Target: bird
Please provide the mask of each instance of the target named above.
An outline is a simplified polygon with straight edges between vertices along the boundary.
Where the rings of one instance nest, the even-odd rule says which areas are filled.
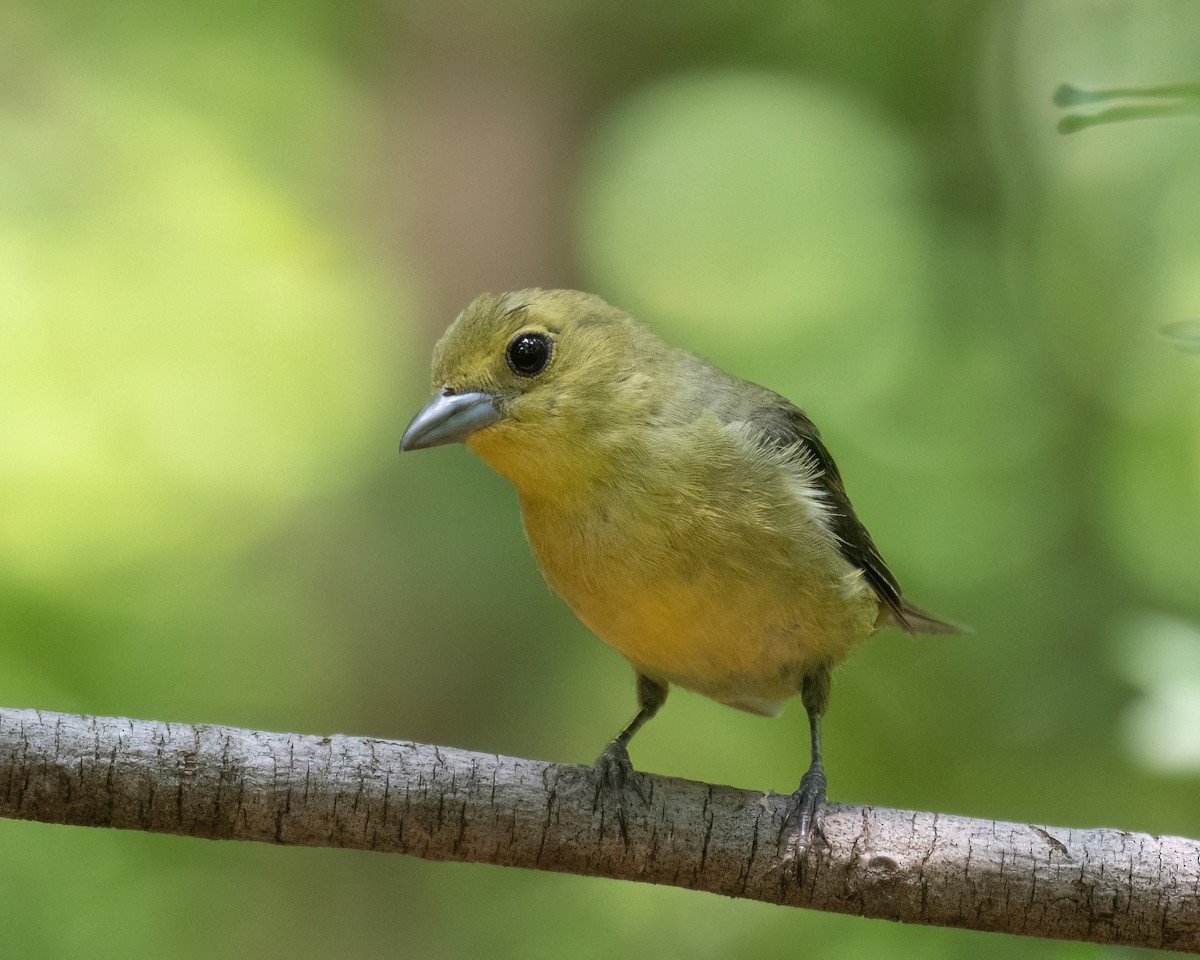
[[[937,617],[908,601],[853,508],[837,466],[812,419],[782,395],[730,373],[664,340],[632,316],[593,294],[570,290],[533,288],[478,296],[452,322],[433,349],[433,398],[417,413],[401,437],[401,452],[461,442],[516,486],[528,542],[545,580],[592,633],[627,659],[636,673],[637,711],[595,762],[603,784],[616,793],[623,824],[630,784],[642,796],[627,749],[632,738],[662,707],[672,684],[753,714],[775,716],[796,695],[807,713],[811,756],[781,827],[780,849],[795,857],[823,838],[827,783],[821,746],[821,721],[828,707],[833,668],[876,631],[891,624],[911,634],[963,632],[966,628]]]

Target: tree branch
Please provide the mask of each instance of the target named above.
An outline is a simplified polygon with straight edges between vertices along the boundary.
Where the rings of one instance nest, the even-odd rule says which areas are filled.
[[[788,797],[643,774],[644,808],[629,810],[624,829],[590,767],[561,765],[405,742],[343,736],[319,737],[0,708],[0,816],[56,823],[124,828],[209,838],[397,852],[435,860],[471,861],[659,883],[768,902],[909,922],[1200,953],[1200,841],[1103,829],[1075,830],[832,803],[825,826],[828,843],[794,864],[780,864],[776,843]]]

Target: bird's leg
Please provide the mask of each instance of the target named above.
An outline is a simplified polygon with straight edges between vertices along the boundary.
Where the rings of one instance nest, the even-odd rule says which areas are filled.
[[[794,806],[788,817],[789,822],[794,825],[800,841],[805,847],[810,840],[819,837],[823,840],[823,821],[826,803],[826,778],[820,749],[820,715],[809,713],[811,736],[811,762],[793,796]]]
[[[830,672],[827,666],[805,676],[801,694],[809,721],[811,741],[811,762],[792,798],[792,805],[785,818],[780,837],[780,851],[786,860],[792,860],[805,852],[813,840],[825,842],[823,824],[826,807],[826,777],[821,755],[820,722],[829,699]]]
[[[668,686],[639,673],[637,681],[638,712],[620,733],[607,745],[595,764],[601,790],[616,799],[618,816],[624,833],[624,800],[631,791],[644,803],[646,799],[628,753],[628,743],[636,732],[652,717],[656,714],[667,698]]]

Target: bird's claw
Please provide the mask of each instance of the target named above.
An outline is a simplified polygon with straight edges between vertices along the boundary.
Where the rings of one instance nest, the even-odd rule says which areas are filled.
[[[645,806],[649,801],[630,759],[626,745],[620,739],[615,739],[608,744],[595,763],[597,778],[596,809],[612,804],[623,837],[627,837],[627,814],[635,804]]]
[[[799,786],[792,796],[790,808],[785,816],[780,834],[778,849],[782,862],[789,863],[799,860],[815,842],[827,846],[828,842],[824,833],[824,821],[826,809],[826,779],[822,765],[814,764],[803,776]]]

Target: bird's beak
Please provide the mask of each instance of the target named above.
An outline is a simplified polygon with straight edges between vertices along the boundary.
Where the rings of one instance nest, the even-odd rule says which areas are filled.
[[[474,432],[499,420],[501,416],[496,404],[496,396],[483,392],[456,393],[444,386],[414,418],[405,431],[400,443],[401,452],[463,441]]]

